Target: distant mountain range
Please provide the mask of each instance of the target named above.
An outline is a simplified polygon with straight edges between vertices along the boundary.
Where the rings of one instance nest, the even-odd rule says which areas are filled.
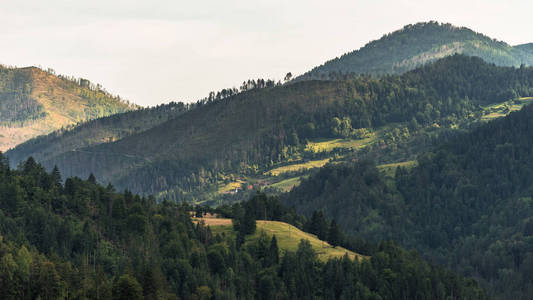
[[[4,151],[32,138],[40,135],[47,134],[55,130],[89,120],[138,108],[137,107],[107,93],[99,86],[95,86],[87,80],[70,78],[54,75],[52,71],[47,72],[35,67],[19,68],[12,68],[0,66],[0,151]]]
[[[349,153],[367,148],[384,162],[410,158],[423,148],[420,141],[395,151],[388,144],[406,143],[417,136],[429,143],[426,130],[456,129],[464,125],[481,121],[485,113],[488,117],[505,115],[522,103],[490,106],[532,95],[531,69],[516,69],[491,65],[481,60],[459,55],[443,58],[461,50],[468,54],[478,54],[486,60],[507,66],[518,66],[530,59],[531,44],[512,47],[467,29],[432,22],[410,25],[339,59],[326,63],[324,67],[337,65],[346,68],[318,78],[330,80],[312,80],[317,69],[285,86],[249,81],[239,94],[228,90],[193,105],[171,104],[116,115],[88,122],[71,130],[60,130],[27,142],[8,152],[12,166],[32,155],[49,169],[57,164],[64,175],[86,177],[93,172],[99,180],[141,193],[154,193],[169,199],[206,199],[242,187],[270,185],[282,179],[265,175],[276,169],[293,171],[321,165],[333,159],[339,159],[338,151]],[[32,79],[36,87],[24,98],[27,103],[36,103],[33,98],[57,104],[62,113],[78,117],[67,121],[74,122],[133,108],[84,81],[69,80],[32,68],[30,78],[48,78],[48,81]],[[11,116],[10,125],[28,123],[27,127],[49,131],[53,127],[44,127],[42,120],[65,120],[38,105],[32,110],[24,110],[28,116]],[[375,79],[355,74],[361,65],[372,69],[360,73],[397,73],[419,66],[404,75]],[[4,72],[21,73],[23,69],[6,69]],[[299,181],[297,176],[287,179],[296,185]],[[324,143],[329,144],[326,151],[318,150]],[[21,87],[23,79],[11,79]],[[44,82],[48,82],[48,88],[43,92]],[[421,64],[437,61],[421,68]]]
[[[498,41],[464,27],[456,27],[450,24],[440,24],[435,22],[406,25],[403,29],[387,34],[380,39],[370,42],[360,49],[345,54],[311,70],[298,78],[299,80],[318,79],[325,79],[349,73],[378,75],[391,74],[399,74],[413,69],[426,63],[457,53],[472,56],[477,56],[488,62],[501,66],[508,66],[533,65],[533,44],[520,45],[513,47],[504,42]]]
[[[340,81],[306,81],[288,85],[254,89],[219,100],[203,102],[175,115],[167,114],[159,122],[127,121],[131,117],[145,115],[147,120],[158,115],[155,111],[136,112],[91,122],[81,128],[28,142],[6,153],[13,165],[28,155],[37,156],[48,169],[56,165],[66,177],[74,175],[86,178],[91,173],[104,182],[111,182],[121,189],[126,188],[136,192],[153,193],[171,199],[199,199],[197,193],[215,192],[221,183],[238,182],[271,181],[276,178],[265,178],[263,174],[278,167],[319,159],[334,160],[336,153],[316,152],[309,149],[314,141],[344,139],[354,145],[375,136],[370,145],[376,149],[386,148],[402,139],[422,133],[424,129],[453,129],[465,122],[480,120],[484,107],[533,94],[533,68],[520,69],[499,67],[485,63],[481,59],[455,55],[402,75],[376,79],[361,77]],[[116,119],[118,128],[125,128],[136,122],[140,124],[138,132],[126,131],[119,140],[82,143],[88,136],[108,136],[105,132],[114,126]]]

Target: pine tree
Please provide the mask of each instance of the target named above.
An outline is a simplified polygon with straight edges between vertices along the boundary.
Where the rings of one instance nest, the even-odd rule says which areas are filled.
[[[330,226],[327,240],[329,244],[335,248],[335,247],[341,243],[341,233],[339,228],[335,221],[336,220],[332,220]]]
[[[51,186],[60,189],[61,187],[62,181],[60,172],[57,166],[58,165],[55,165],[50,175],[50,178]]]
[[[0,178],[7,175],[9,171],[9,161],[7,157],[0,151]]]
[[[245,235],[252,234],[255,232],[256,228],[256,222],[255,217],[253,213],[250,209],[246,209],[241,226],[241,229]]]
[[[322,211],[314,211],[313,213],[307,230],[312,233],[316,235],[317,235],[318,238],[322,240],[326,240],[328,233],[328,227],[327,222],[324,216]]]
[[[135,278],[130,275],[125,274],[120,277],[115,283],[113,287],[113,299],[118,300],[143,300],[143,292],[141,286]]]
[[[90,173],[90,174],[87,180],[89,183],[96,184],[96,179],[94,175],[92,174],[94,173]]]
[[[37,163],[36,162],[32,156],[30,156],[23,164],[22,168],[24,173],[26,174],[30,174],[30,172],[31,172],[37,167]]]
[[[277,239],[275,235],[273,235],[270,245],[267,258],[267,266],[277,265],[279,262],[279,250],[277,242]]]

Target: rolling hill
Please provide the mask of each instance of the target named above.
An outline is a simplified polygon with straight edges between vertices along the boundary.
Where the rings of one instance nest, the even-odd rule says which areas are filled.
[[[368,257],[340,247],[333,247],[326,242],[319,239],[313,234],[307,233],[294,226],[284,222],[276,221],[257,220],[257,226],[256,233],[248,237],[248,242],[256,240],[264,233],[270,238],[275,235],[277,239],[278,245],[282,253],[290,251],[295,252],[298,248],[299,243],[303,239],[308,241],[321,261],[326,261],[332,258],[341,258],[346,254],[352,259],[363,259]],[[196,222],[202,222],[207,226],[209,226],[214,234],[221,234],[223,233],[234,236],[235,234],[231,219],[213,218],[200,218],[193,220]]]
[[[84,79],[74,79],[54,75],[52,71],[48,72],[35,67],[19,68],[12,68],[0,66],[0,151],[4,151],[34,137],[49,133],[55,130],[89,120],[138,108],[123,101],[118,97],[114,97],[97,86]]]
[[[370,42],[360,49],[345,54],[311,70],[298,78],[297,80],[334,78],[340,75],[350,73],[379,75],[403,73],[427,63],[456,53],[480,57],[486,61],[501,66],[508,66],[533,65],[533,53],[528,45],[513,47],[504,42],[498,41],[464,27],[456,27],[450,24],[442,24],[435,22],[419,23],[406,26],[400,30],[387,34],[380,39]]]
[[[452,130],[463,125],[479,122],[484,112],[484,107],[533,94],[533,68],[503,68],[488,64],[477,58],[455,55],[399,76],[375,79],[363,76],[341,81],[309,81],[252,90],[218,100],[198,104],[195,108],[150,129],[129,135],[114,142],[73,149],[66,147],[56,152],[46,153],[48,159],[41,161],[48,169],[57,164],[62,173],[86,178],[91,172],[104,183],[109,181],[121,189],[126,188],[139,193],[154,193],[165,199],[199,201],[205,194],[233,181],[250,182],[254,180],[259,183],[272,180],[264,176],[286,170],[297,171],[294,167],[278,169],[291,164],[318,166],[320,161],[343,159],[347,153],[367,148],[397,153],[395,146],[398,142],[421,134],[428,142],[427,131]],[[331,151],[314,151],[321,139],[334,140],[339,138],[347,140]],[[13,164],[26,155],[32,155],[30,151],[17,155],[18,149],[26,149],[25,145],[6,153]],[[406,149],[412,157],[418,147]]]
[[[528,54],[533,54],[533,43],[527,43],[529,44],[524,44],[515,46],[514,48],[516,48],[525,52],[530,53]]]

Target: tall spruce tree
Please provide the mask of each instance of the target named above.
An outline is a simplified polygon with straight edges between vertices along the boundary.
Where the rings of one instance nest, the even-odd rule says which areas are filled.
[[[338,245],[342,242],[342,239],[340,230],[335,220],[332,220],[330,224],[328,236],[327,240],[329,244],[335,248]]]

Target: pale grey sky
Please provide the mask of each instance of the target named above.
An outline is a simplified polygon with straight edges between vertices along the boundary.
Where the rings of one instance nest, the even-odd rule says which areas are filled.
[[[243,80],[260,77],[280,79],[288,72],[300,74],[325,61],[362,46],[368,42],[411,23],[433,20],[467,27],[511,44],[533,42],[533,17],[533,2],[529,0],[453,0],[441,1],[407,0],[355,0],[351,1],[301,0],[213,0],[209,1],[157,0],[146,1],[124,0],[15,0],[0,0],[0,64],[17,66],[39,65],[55,69],[57,73],[86,78],[95,83],[100,83],[108,90],[141,105],[153,105],[170,101],[194,101],[207,95],[209,91],[239,85]]]

